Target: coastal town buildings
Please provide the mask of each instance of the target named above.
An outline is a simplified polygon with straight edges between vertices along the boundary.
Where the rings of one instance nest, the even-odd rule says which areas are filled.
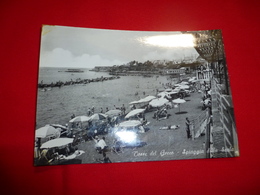
[[[92,71],[101,72],[109,72],[110,71],[112,67],[110,66],[95,66],[93,70],[92,68]]]

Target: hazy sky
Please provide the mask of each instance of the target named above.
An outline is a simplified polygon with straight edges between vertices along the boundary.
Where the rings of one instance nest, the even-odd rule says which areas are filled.
[[[176,47],[176,45],[172,47],[159,45],[148,44],[143,41],[149,37],[153,37],[159,35],[166,35],[170,37],[169,35],[179,35],[179,32],[162,32],[140,31],[130,31],[108,30],[57,26],[48,26],[44,25],[42,31],[40,61],[40,67],[67,67],[92,68],[96,66],[103,66],[122,65],[134,60],[141,62],[148,60],[180,60],[186,57],[197,57],[198,55],[193,47]]]

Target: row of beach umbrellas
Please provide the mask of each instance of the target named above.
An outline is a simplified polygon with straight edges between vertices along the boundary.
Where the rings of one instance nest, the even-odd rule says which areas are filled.
[[[35,137],[38,138],[59,138],[60,136],[61,130],[66,130],[66,127],[63,126],[58,124],[54,124],[50,125],[47,125],[36,130]],[[89,117],[87,116],[78,116],[70,120],[69,123],[81,123],[98,120],[104,120],[109,116],[115,116],[120,114],[121,112],[121,110],[111,110],[106,113],[108,114],[96,113]]]
[[[107,115],[100,113],[96,113],[89,117],[87,116],[78,116],[74,118],[69,121],[70,123],[79,122],[84,122],[98,120],[105,120],[107,117]]]
[[[56,137],[56,139],[51,140],[42,144],[41,148],[44,148],[59,147],[73,142],[73,139],[69,138],[59,138],[60,136],[60,130],[65,128],[66,129],[67,128],[61,125],[47,125],[45,126],[40,128],[36,130],[36,138],[41,138]],[[107,116],[112,117],[120,115],[122,111],[118,109],[113,109],[115,110],[110,110],[104,114],[100,113],[93,114],[93,115],[89,117],[87,116],[78,116],[74,118],[69,121],[70,123],[81,122],[81,123],[90,121],[99,120],[103,120],[107,119]],[[160,97],[162,98],[157,98],[153,96],[147,96],[147,97],[137,101],[131,102],[130,104],[146,103],[153,107],[160,107],[164,105],[169,102],[166,98]],[[144,112],[146,110],[144,109],[137,109],[130,111],[124,118],[128,119],[132,117]],[[126,121],[121,124],[123,126],[128,126],[137,125],[141,122],[139,121]],[[179,98],[172,101],[172,102],[179,105],[186,102],[184,99]],[[179,107],[179,113],[180,111],[180,105]]]

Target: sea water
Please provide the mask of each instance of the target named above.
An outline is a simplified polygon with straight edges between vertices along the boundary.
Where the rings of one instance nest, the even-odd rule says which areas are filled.
[[[102,108],[104,113],[107,107],[109,109],[114,109],[114,106],[120,108],[124,105],[129,112],[130,108],[129,102],[135,101],[150,95],[156,96],[157,91],[165,87],[166,83],[173,82],[168,76],[155,76],[151,77],[135,76],[122,76],[118,79],[95,82],[84,84],[78,84],[59,87],[53,87],[46,91],[42,91],[39,87],[38,91],[37,106],[36,128],[39,128],[48,124],[58,124],[65,125],[69,121],[72,114],[78,116],[83,115],[87,115],[87,109],[94,107],[97,114]],[[86,69],[81,73],[64,72],[65,69],[57,68],[41,68],[39,71],[39,76],[38,78],[39,82],[48,83],[60,81],[64,82],[79,79],[90,79],[104,77],[111,77],[107,72],[96,72]]]

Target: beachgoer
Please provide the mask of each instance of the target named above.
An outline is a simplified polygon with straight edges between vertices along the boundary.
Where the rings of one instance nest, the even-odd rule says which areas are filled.
[[[186,118],[186,123],[185,121],[186,126],[187,138],[190,139],[191,137],[190,126],[190,122],[188,118]]]
[[[122,152],[122,146],[121,148],[122,142],[116,138],[113,143],[113,151],[117,153]]]
[[[106,108],[106,112],[110,111],[109,110],[107,106]]]
[[[50,156],[49,157],[50,151],[49,153],[48,149],[44,149],[41,151],[40,158],[40,164],[47,165],[45,164],[49,164]]]
[[[42,138],[38,138],[37,142],[36,140],[35,143],[35,157],[36,159],[40,159],[40,148],[41,144],[37,143],[40,141],[38,140]]]
[[[75,118],[75,114],[72,114],[71,119]]]
[[[141,126],[143,125],[139,126],[139,133],[145,133],[145,130],[143,126]]]
[[[87,115],[90,116],[91,114],[91,110],[92,109],[88,108]]]
[[[164,108],[161,113],[161,116],[165,116],[165,119],[169,118],[168,117],[167,109],[165,108]]]
[[[103,154],[104,158],[106,154],[105,153],[108,146],[107,145],[105,141],[105,137],[102,137],[102,139],[99,139],[97,135],[94,140],[96,144],[95,145],[96,150],[101,154]]]
[[[174,130],[179,128],[181,126],[177,125],[170,125],[165,127],[161,127],[158,129],[163,130]]]
[[[36,142],[38,150],[40,150],[41,144],[41,138],[37,138],[37,142]]]
[[[159,118],[159,109],[157,107],[157,109],[154,113],[154,117],[157,121]]]
[[[121,110],[123,113],[124,116],[125,112],[126,109],[123,103]]]
[[[103,108],[101,106],[100,113],[103,113]]]
[[[51,160],[48,162],[53,161],[54,161],[58,159],[59,155],[59,153],[55,150],[57,149],[53,148],[50,155]]]
[[[95,110],[94,105],[91,110],[92,112],[93,115],[94,113],[94,108]]]
[[[104,160],[103,158],[104,163],[111,163],[113,162],[109,159],[110,158],[105,155],[107,154],[104,154]]]

